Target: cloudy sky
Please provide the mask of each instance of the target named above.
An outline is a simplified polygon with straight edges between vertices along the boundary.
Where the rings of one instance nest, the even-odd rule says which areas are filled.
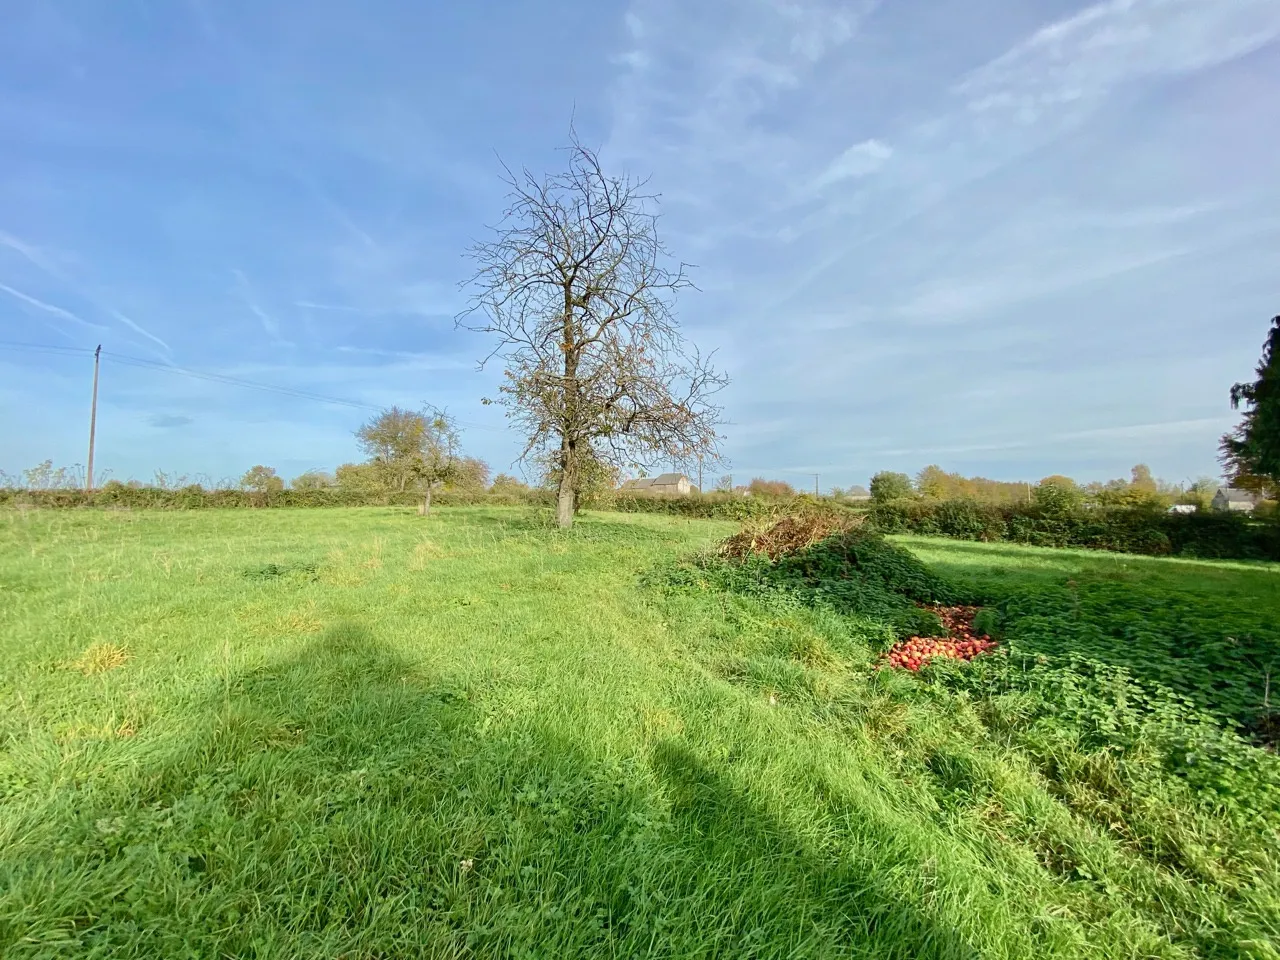
[[[223,478],[263,462],[287,475],[356,458],[351,431],[379,405],[444,405],[464,422],[466,447],[504,470],[520,448],[495,408],[481,406],[499,371],[476,371],[484,338],[454,329],[469,246],[502,210],[501,161],[543,172],[559,167],[570,121],[613,169],[653,177],[669,248],[699,268],[678,309],[688,334],[728,370],[726,449],[735,477],[821,475],[822,486],[863,482],[878,468],[915,470],[927,464],[1000,478],[1115,477],[1139,460],[1170,481],[1216,473],[1215,440],[1233,422],[1226,391],[1256,363],[1269,318],[1280,310],[1280,0],[769,0],[489,2],[170,0],[8,0],[0,40],[0,469],[84,461],[92,347],[104,345],[98,463],[120,478],[164,471]],[[280,386],[282,394],[249,389],[235,379]]]

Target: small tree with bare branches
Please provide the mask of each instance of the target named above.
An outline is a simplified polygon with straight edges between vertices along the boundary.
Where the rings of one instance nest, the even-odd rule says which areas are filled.
[[[499,400],[526,437],[522,460],[552,452],[558,469],[557,522],[570,527],[587,455],[618,466],[717,459],[720,410],[710,399],[728,380],[681,337],[673,312],[675,294],[690,285],[684,264],[673,264],[657,235],[656,197],[643,182],[606,175],[595,153],[573,136],[567,172],[539,179],[526,170],[517,175],[508,169],[509,204],[492,240],[473,246],[475,298],[458,322],[467,328],[497,336],[498,344],[482,365],[499,356],[506,365]]]

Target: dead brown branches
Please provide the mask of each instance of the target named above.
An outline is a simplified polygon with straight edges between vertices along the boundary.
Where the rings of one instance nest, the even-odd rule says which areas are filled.
[[[728,558],[741,561],[753,555],[764,556],[772,560],[801,551],[833,535],[856,528],[863,521],[860,516],[827,512],[814,512],[788,515],[767,522],[751,524],[738,533],[726,539],[721,545],[721,553]]]

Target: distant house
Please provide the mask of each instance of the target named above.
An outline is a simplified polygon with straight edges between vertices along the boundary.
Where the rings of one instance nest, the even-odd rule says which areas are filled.
[[[1252,512],[1256,507],[1259,497],[1252,492],[1235,488],[1223,487],[1218,489],[1211,503],[1212,508],[1217,511],[1234,512]]]
[[[633,494],[654,495],[686,496],[690,494],[693,488],[689,478],[683,474],[671,473],[666,473],[657,477],[651,478],[642,478],[625,481],[621,487],[621,492]]]
[[[1199,510],[1196,504],[1174,504],[1168,508],[1168,513],[1175,514],[1194,514]]]

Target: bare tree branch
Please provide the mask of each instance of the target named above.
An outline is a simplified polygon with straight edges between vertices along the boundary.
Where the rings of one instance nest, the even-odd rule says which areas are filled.
[[[657,236],[657,195],[647,192],[647,182],[607,176],[594,152],[571,136],[568,171],[539,180],[526,169],[517,174],[504,167],[510,192],[507,206],[491,240],[476,244],[469,253],[478,267],[469,283],[476,292],[458,325],[497,337],[497,344],[481,365],[500,357],[506,366],[498,400],[527,439],[522,459],[555,451],[559,481],[558,520],[568,527],[587,458],[620,467],[648,465],[656,461],[717,460],[721,409],[710,401],[728,380],[682,338],[672,309],[678,292],[692,286],[684,263],[668,266],[670,255]]]

